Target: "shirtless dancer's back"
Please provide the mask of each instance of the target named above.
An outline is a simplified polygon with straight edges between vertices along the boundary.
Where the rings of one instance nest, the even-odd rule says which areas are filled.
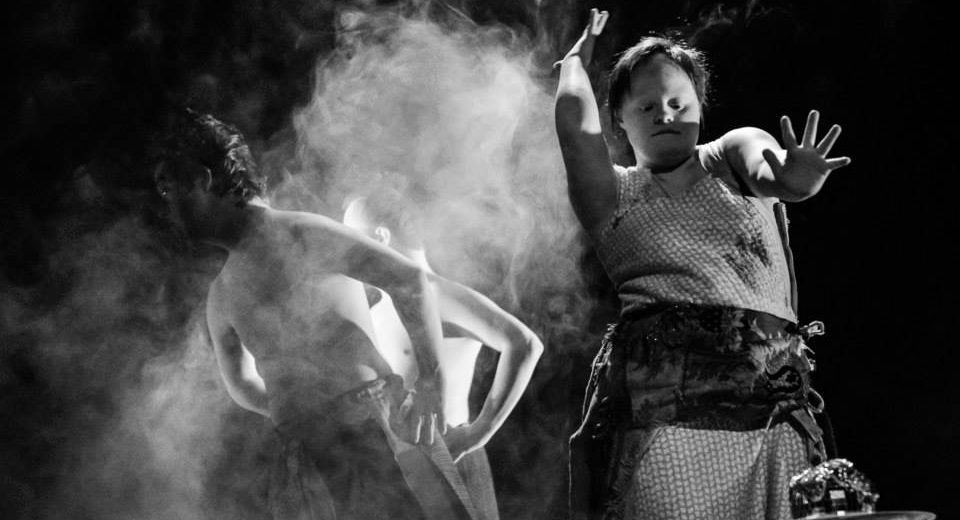
[[[335,270],[329,258],[338,253],[308,244],[301,228],[323,230],[328,224],[315,215],[287,213],[263,208],[263,223],[229,251],[228,259],[210,288],[207,304],[208,325],[221,363],[235,358],[232,351],[239,350],[256,360],[256,368],[270,392],[268,401],[252,409],[282,423],[300,417],[305,410],[313,409],[318,399],[328,400],[371,381],[392,374],[371,342],[372,326],[363,293],[357,281]]]

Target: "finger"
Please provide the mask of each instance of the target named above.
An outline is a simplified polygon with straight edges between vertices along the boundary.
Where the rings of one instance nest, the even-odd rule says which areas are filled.
[[[779,175],[782,168],[782,164],[776,154],[772,150],[768,149],[764,149],[762,152],[762,155],[770,167],[774,175]]]
[[[808,115],[802,139],[802,146],[807,147],[813,147],[816,139],[817,128],[819,121],[819,112],[816,110],[811,110]]]
[[[592,32],[595,36],[601,34],[604,28],[606,23],[609,16],[609,11],[601,11],[598,16],[593,17]]]
[[[851,163],[851,159],[848,157],[842,157],[838,158],[826,159],[826,164],[829,169],[832,170],[845,166]]]
[[[429,429],[427,437],[427,445],[433,445],[435,441],[435,434],[437,430],[436,419],[436,414],[430,414],[428,423]]]
[[[841,132],[840,126],[835,124],[830,129],[827,134],[816,147],[818,153],[823,156],[827,156],[835,143]]]
[[[456,456],[455,462],[456,462],[460,460],[466,455],[472,452],[477,449],[476,447],[468,446],[467,446],[460,450],[460,451]]]
[[[418,444],[421,442],[423,422],[423,417],[418,414],[414,431],[414,443]]]
[[[391,426],[387,420],[381,420],[377,422],[379,422],[381,429],[384,433],[387,439],[388,444],[396,451],[403,444],[403,440],[394,430]]]
[[[797,144],[796,137],[792,128],[792,124],[789,116],[783,115],[780,120],[782,139],[784,143],[784,148],[789,149],[796,148]]]

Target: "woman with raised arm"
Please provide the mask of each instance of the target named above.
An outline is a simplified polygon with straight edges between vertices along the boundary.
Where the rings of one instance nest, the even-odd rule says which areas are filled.
[[[813,418],[823,405],[810,383],[811,365],[804,340],[822,330],[819,323],[798,327],[792,262],[781,201],[800,201],[817,194],[831,171],[849,163],[849,158],[826,158],[841,130],[835,124],[817,144],[818,113],[811,110],[799,143],[786,116],[780,118],[783,147],[768,132],[755,128],[736,128],[710,143],[697,144],[709,77],[700,52],[668,38],[648,36],[622,54],[610,75],[609,108],[613,125],[626,133],[637,164],[628,167],[612,164],[601,130],[600,113],[586,69],[596,40],[609,15],[593,9],[586,29],[562,62],[556,101],[556,126],[567,174],[571,202],[621,300],[620,318],[604,337],[589,380],[581,425],[571,438],[571,507],[573,518],[715,519],[789,519],[788,478],[825,457],[822,432]]]

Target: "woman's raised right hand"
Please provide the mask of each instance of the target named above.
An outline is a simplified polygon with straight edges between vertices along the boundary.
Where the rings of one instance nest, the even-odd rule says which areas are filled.
[[[597,37],[601,34],[609,16],[608,11],[599,11],[595,8],[590,9],[590,15],[588,23],[581,36],[568,53],[566,57],[575,56],[579,56],[584,66],[589,65],[591,61],[595,42]]]

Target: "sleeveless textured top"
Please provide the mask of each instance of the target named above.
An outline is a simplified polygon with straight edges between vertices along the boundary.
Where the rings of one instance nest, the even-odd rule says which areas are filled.
[[[682,303],[743,308],[764,312],[795,322],[796,317],[791,305],[790,275],[773,208],[774,199],[762,199],[741,193],[718,141],[697,147],[692,157],[671,174],[687,169],[696,169],[697,181],[679,196],[668,196],[648,171],[636,168],[615,167],[619,185],[617,207],[612,218],[602,229],[597,249],[600,261],[616,286],[622,304],[621,315],[669,304]]]

